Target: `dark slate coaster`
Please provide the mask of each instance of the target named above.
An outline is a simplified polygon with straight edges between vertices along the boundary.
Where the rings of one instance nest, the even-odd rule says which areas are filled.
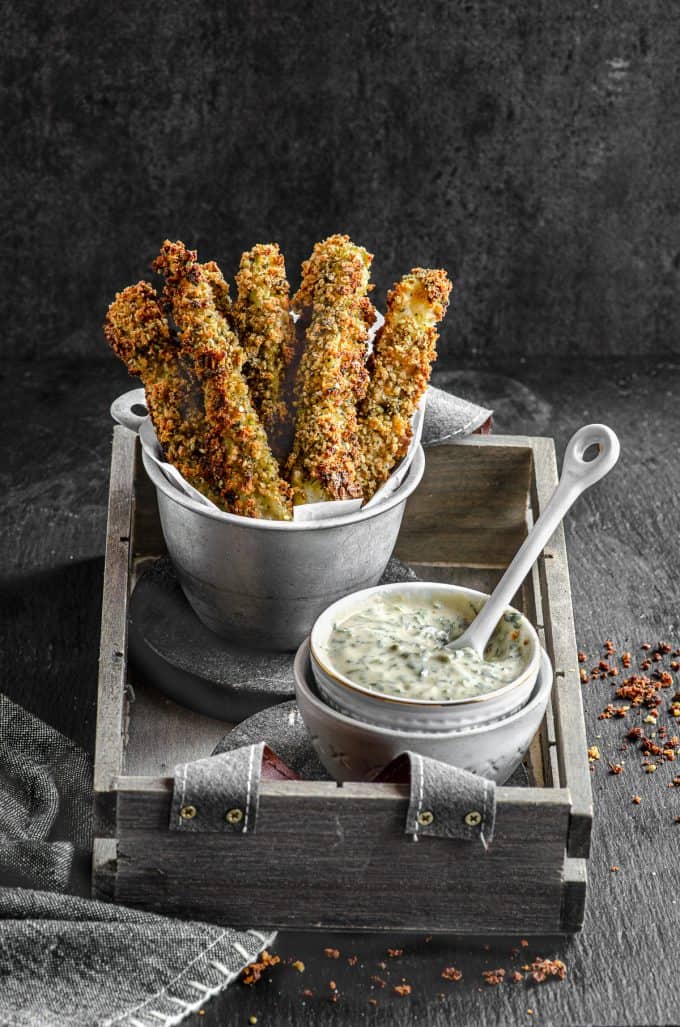
[[[267,709],[253,716],[236,727],[219,741],[211,755],[216,755],[259,742],[264,741],[286,765],[303,779],[314,780],[330,780],[329,775],[316,756],[310,737],[297,707],[297,703],[293,700]]]
[[[267,708],[294,697],[293,654],[248,649],[235,646],[214,634],[199,621],[186,600],[169,559],[161,557],[146,568],[138,581],[131,598],[129,622],[129,648],[131,663],[150,683],[179,703],[205,715],[237,723]],[[391,558],[381,583],[418,580],[413,571],[396,559]]]

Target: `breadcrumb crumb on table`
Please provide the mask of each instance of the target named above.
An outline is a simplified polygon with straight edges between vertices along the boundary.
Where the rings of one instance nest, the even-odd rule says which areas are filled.
[[[463,976],[462,971],[453,966],[444,967],[440,975],[443,979],[454,982],[460,981]]]

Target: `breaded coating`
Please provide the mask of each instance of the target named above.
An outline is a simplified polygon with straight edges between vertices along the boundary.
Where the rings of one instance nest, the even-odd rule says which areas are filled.
[[[166,241],[152,267],[166,276],[165,297],[179,331],[180,346],[203,390],[206,427],[205,443],[207,460],[216,486],[232,512],[245,516],[274,519],[290,519],[292,515],[289,485],[279,477],[278,467],[270,449],[264,428],[253,406],[248,386],[241,370],[244,356],[235,333],[216,307],[210,283],[194,251],[188,250],[183,243]]]
[[[411,419],[427,387],[432,365],[436,357],[437,325],[445,315],[452,286],[445,271],[416,268],[400,280],[389,294],[385,322],[377,336],[369,363],[370,381],[367,394],[359,405],[359,466],[358,475],[365,498],[369,498],[388,477],[397,462],[405,456],[412,436]]]
[[[172,336],[155,291],[149,283],[141,281],[117,294],[107,313],[103,332],[113,351],[126,365],[131,375],[141,378],[145,390],[146,402],[157,437],[167,460],[174,465],[186,480],[224,510],[226,505],[213,487],[203,448],[203,438],[206,430],[201,391]]]
[[[204,273],[210,285],[213,295],[213,301],[219,313],[232,325],[232,307],[229,284],[225,280],[219,267],[215,261],[208,261],[201,265]]]
[[[288,461],[289,479],[293,486],[295,503],[354,498],[360,498],[362,494],[356,471],[358,452],[356,401],[364,394],[367,384],[366,357],[366,297],[369,287],[369,272],[372,256],[364,249],[353,244],[347,236],[335,235],[316,245],[310,259],[303,264],[303,281],[293,302],[299,309],[307,307],[311,300],[311,322],[307,330],[307,341],[298,372],[296,384],[296,421],[292,452]]]
[[[277,244],[259,244],[242,254],[239,271],[236,276],[237,298],[233,307],[234,324],[245,353],[244,375],[249,386],[254,406],[271,438],[275,435],[278,427],[286,418],[286,406],[284,396],[285,369],[292,359],[295,340],[294,324],[290,316],[289,286],[286,276],[284,259]]]

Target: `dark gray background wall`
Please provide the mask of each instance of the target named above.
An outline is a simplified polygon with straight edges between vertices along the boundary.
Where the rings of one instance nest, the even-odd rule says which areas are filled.
[[[2,5],[0,87],[3,115],[0,227],[2,353],[24,357],[102,355],[99,325],[115,290],[147,273],[148,264],[164,237],[180,237],[233,275],[241,250],[257,241],[277,240],[285,251],[291,281],[315,240],[335,230],[346,231],[374,252],[378,303],[395,277],[416,264],[446,266],[456,279],[455,309],[444,330],[442,350],[466,363],[484,351],[548,355],[677,353],[680,316],[680,121],[680,5],[673,2],[520,0],[336,2],[230,2],[99,0],[6,0]]]

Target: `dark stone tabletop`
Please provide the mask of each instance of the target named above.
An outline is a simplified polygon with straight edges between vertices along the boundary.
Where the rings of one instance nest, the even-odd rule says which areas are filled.
[[[279,966],[250,991],[238,984],[208,1005],[195,1024],[244,1024],[252,1014],[260,1024],[337,1023],[444,1024],[497,1025],[531,1022],[554,1025],[677,1024],[678,872],[680,790],[665,787],[675,774],[673,763],[645,775],[636,754],[620,754],[622,722],[597,719],[610,697],[609,682],[584,684],[588,740],[603,752],[593,774],[595,817],[586,923],[579,937],[532,940],[528,954],[563,958],[569,971],[563,983],[486,985],[481,971],[514,965],[509,953],[520,939],[321,936],[286,933],[278,936],[278,953],[305,962],[305,974]],[[128,385],[124,373],[107,357],[98,361],[12,366],[4,380],[1,406],[4,438],[17,443],[6,452],[2,475],[5,511],[2,523],[3,611],[0,628],[5,688],[11,696],[91,750],[93,742],[97,656],[110,433],[109,402]],[[593,419],[608,422],[621,435],[622,457],[614,473],[578,501],[566,524],[578,644],[597,663],[604,639],[612,639],[619,650],[665,639],[680,645],[678,594],[680,515],[676,494],[680,471],[677,402],[680,366],[667,363],[647,367],[605,360],[503,364],[496,359],[492,366],[440,367],[438,382],[496,409],[496,432],[554,435],[560,455],[572,430]],[[371,992],[370,975],[384,976],[380,961],[388,962],[389,988]],[[454,964],[464,972],[463,980],[454,985],[439,978],[443,967]],[[410,997],[400,998],[390,988],[403,977],[414,987]],[[332,978],[342,993],[337,1005],[322,999]],[[606,760],[624,760],[624,774],[610,775]],[[323,955],[324,947],[338,947],[343,957],[336,963]],[[385,958],[386,947],[405,949],[398,959]],[[360,961],[351,968],[344,957],[355,953]],[[314,999],[303,998],[303,988],[314,989]],[[377,1010],[368,1004],[368,997],[378,997]]]

